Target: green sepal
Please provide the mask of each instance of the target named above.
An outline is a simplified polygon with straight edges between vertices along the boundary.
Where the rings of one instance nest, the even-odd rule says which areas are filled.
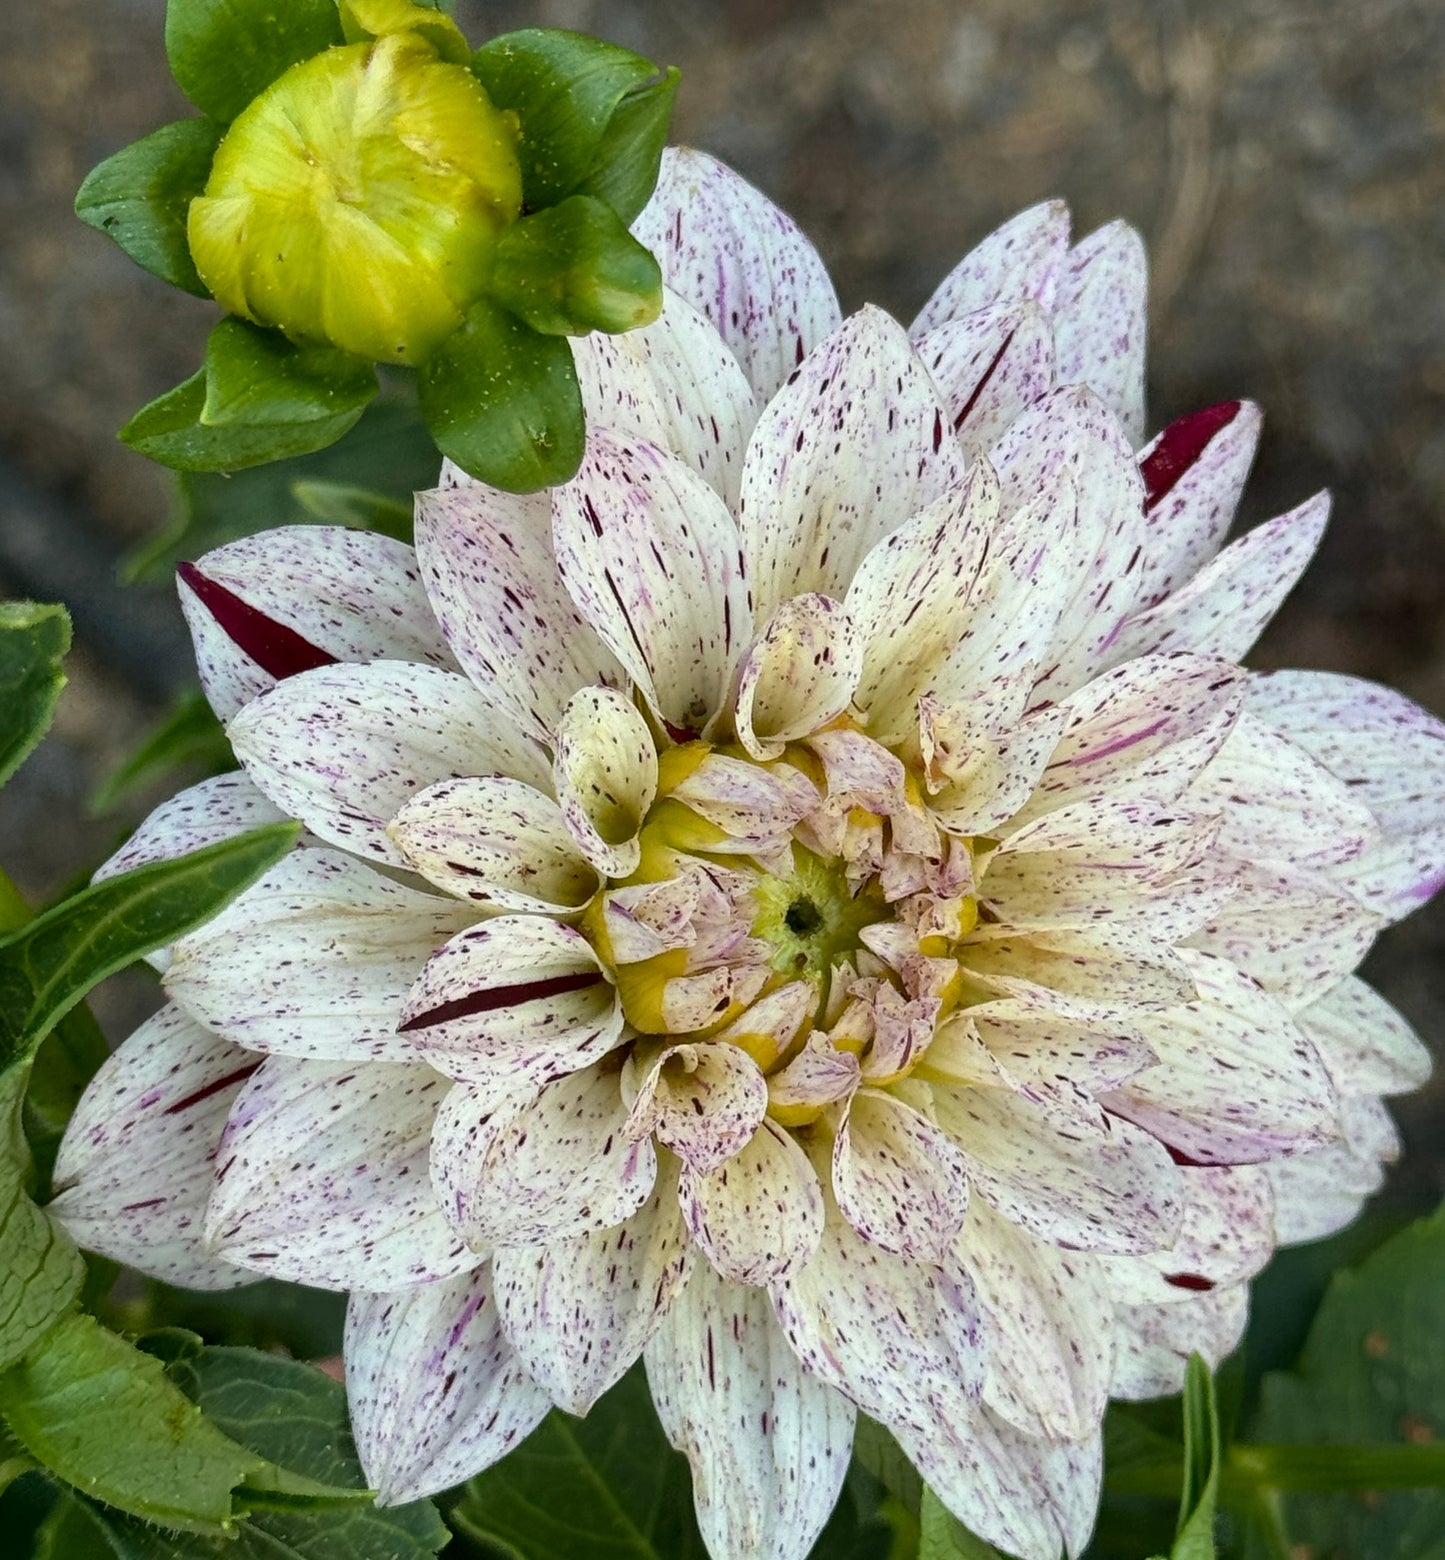
[[[197,107],[222,123],[228,123],[289,67],[343,41],[335,0],[207,0],[168,0],[164,42],[171,71],[180,87]]]
[[[231,471],[313,452],[334,443],[353,427],[379,388],[374,367],[363,359],[331,347],[296,345],[280,334],[228,316],[211,333],[202,370],[140,411],[119,432],[122,443],[168,466],[183,471]]]
[[[71,644],[70,618],[62,606],[29,602],[0,602],[0,785],[4,784],[32,751],[50,725],[56,702],[67,680],[60,665]]]
[[[291,493],[306,515],[321,523],[375,531],[409,543],[413,530],[413,507],[400,500],[361,486],[331,481],[302,479],[291,483]]]
[[[524,197],[530,211],[553,205],[575,193],[593,194],[612,205],[624,222],[630,222],[646,202],[654,187],[677,82],[676,71],[664,71],[630,51],[577,33],[552,29],[525,29],[493,39],[472,55],[472,68],[495,105],[519,114]]]
[[[92,170],[76,193],[75,212],[82,221],[108,235],[140,267],[170,283],[197,296],[210,296],[195,268],[187,239],[186,220],[190,201],[203,191],[223,128],[210,118],[191,118],[168,124],[115,153]]]
[[[622,332],[650,323],[661,312],[662,278],[657,260],[630,233],[612,208],[592,196],[577,195],[508,226],[497,243],[491,296],[534,330],[549,335],[582,335],[589,331]]]
[[[298,824],[271,824],[173,859],[147,864],[86,888],[0,940],[0,1071],[26,1064],[47,1034],[101,979],[202,924],[285,855],[296,839]]]
[[[568,481],[579,466],[584,446],[583,406],[570,348],[563,338],[541,335],[492,302],[482,299],[470,309],[465,321],[420,372],[418,383],[421,411],[437,447],[467,473],[488,484],[519,494]]]
[[[468,64],[470,47],[464,35],[451,17],[434,6],[410,0],[338,0],[340,20],[344,38],[349,44],[400,32],[414,32],[432,46],[440,58],[450,63]]]
[[[137,746],[105,778],[90,797],[89,810],[94,816],[111,810],[149,784],[181,766],[197,766],[212,774],[235,767],[235,760],[223,727],[197,685],[182,690],[162,719],[149,728]]]
[[[919,1518],[920,1533],[917,1560],[1004,1560],[999,1551],[966,1529],[948,1510],[929,1487],[925,1486],[922,1491]]]

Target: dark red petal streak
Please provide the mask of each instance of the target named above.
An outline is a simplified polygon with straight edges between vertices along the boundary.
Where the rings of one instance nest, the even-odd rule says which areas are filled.
[[[1194,465],[1213,438],[1238,415],[1242,402],[1230,401],[1206,408],[1178,419],[1163,429],[1152,450],[1140,461],[1140,470],[1146,486],[1145,510],[1152,509],[1171,491],[1185,473]]]
[[[262,1059],[245,1065],[209,1083],[165,1108],[162,1114],[171,1115],[180,1113],[202,1102],[234,1084],[244,1081],[257,1071],[262,1064]]]
[[[336,663],[336,657],[314,645],[294,630],[274,620],[245,601],[231,590],[204,575],[194,564],[183,562],[178,567],[178,576],[210,613],[217,624],[239,649],[264,671],[279,680],[310,670]]]
[[[509,1007],[589,988],[603,982],[603,976],[599,972],[591,971],[552,977],[518,985],[481,990],[439,1005],[403,1021],[398,1027],[398,1033],[409,1032]]]

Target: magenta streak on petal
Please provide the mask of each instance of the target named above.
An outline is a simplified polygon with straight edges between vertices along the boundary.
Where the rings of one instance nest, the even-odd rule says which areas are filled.
[[[1146,486],[1145,509],[1150,510],[1158,505],[1199,458],[1216,434],[1234,420],[1241,407],[1240,401],[1230,401],[1206,408],[1178,419],[1163,430],[1150,454],[1140,461],[1140,470]]]
[[[1016,331],[1010,331],[998,349],[984,373],[975,386],[968,400],[954,419],[954,430],[960,431],[976,404],[983,391],[993,376],[1014,338]]]
[[[1073,767],[1094,762],[1109,757],[1157,734],[1167,723],[1168,716],[1162,716],[1151,725],[1124,736],[1101,748],[1087,750],[1065,761],[1067,767]]]
[[[266,615],[226,587],[202,574],[194,564],[184,562],[178,565],[177,574],[210,613],[217,624],[239,649],[267,673],[279,681],[301,672],[335,664],[337,657],[314,645],[294,630]]]
[[[400,1023],[397,1033],[405,1033],[509,1007],[589,988],[603,981],[600,972],[590,971],[546,978],[517,985],[480,990],[438,1005]]]
[[[164,1116],[178,1114],[210,1098],[225,1088],[249,1078],[261,1065],[261,1060],[253,1061],[224,1076],[215,1080],[172,1104],[163,1111]]]
[[[1197,1274],[1182,1273],[1178,1274],[1165,1275],[1165,1281],[1172,1286],[1189,1291],[1206,1292],[1213,1290],[1216,1286],[1214,1281]]]

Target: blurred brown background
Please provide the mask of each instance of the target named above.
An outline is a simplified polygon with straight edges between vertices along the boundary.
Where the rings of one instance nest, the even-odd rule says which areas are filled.
[[[1051,194],[1071,200],[1080,232],[1119,213],[1143,229],[1153,258],[1151,421],[1240,394],[1266,406],[1266,439],[1243,519],[1275,514],[1324,484],[1335,491],[1335,523],[1321,556],[1254,660],[1343,670],[1390,681],[1445,714],[1445,5],[1406,0],[1231,0],[1192,5],[1164,0],[735,0],[550,0],[534,5],[461,2],[457,15],[474,39],[524,24],[578,27],[683,68],[675,136],[727,158],[797,216],[830,263],[847,309],[872,299],[907,318],[966,247],[1013,210]],[[0,7],[0,589],[71,603],[79,643],[55,733],[0,799],[0,856],[25,891],[39,899],[58,890],[111,847],[129,820],[85,817],[85,796],[188,674],[188,649],[170,593],[116,588],[116,556],[162,523],[169,507],[166,475],[116,444],[113,432],[136,407],[192,372],[214,311],[147,277],[70,213],[75,186],[96,160],[188,108],[164,69],[162,0],[9,0]],[[1445,1055],[1445,910],[1433,908],[1387,936],[1367,971]],[[1433,1196],[1445,1190],[1445,1089],[1438,1085],[1400,1111],[1417,1149],[1401,1188]],[[105,1004],[115,1026],[151,995],[134,985]]]

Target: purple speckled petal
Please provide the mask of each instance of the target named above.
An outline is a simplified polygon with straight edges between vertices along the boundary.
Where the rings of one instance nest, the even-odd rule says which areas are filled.
[[[702,152],[674,147],[665,150],[656,191],[633,225],[635,236],[658,257],[666,284],[706,316],[737,357],[756,393],[764,399],[772,395],[809,351],[839,323],[840,313],[835,292],[816,250],[790,218],[733,171]]]
[[[1160,651],[1192,651],[1238,661],[1247,654],[1313,557],[1329,516],[1329,496],[1322,493],[1239,538],[1206,563],[1192,579],[1149,610],[1129,620],[1106,650],[1111,663]]]
[[[915,339],[916,351],[937,384],[957,436],[970,456],[987,449],[1017,416],[1054,387],[1054,338],[1048,317],[1037,304],[1027,301],[982,309],[953,320]]]
[[[92,882],[100,882],[134,868],[174,858],[267,824],[284,821],[285,817],[241,770],[208,778],[175,794],[159,805],[136,828],[127,841],[93,873]]]
[[[1358,978],[1349,976],[1295,1015],[1295,1019],[1314,1044],[1337,1089],[1344,1095],[1390,1095],[1413,1091],[1428,1079],[1432,1066],[1431,1054],[1403,1017],[1385,999]]]
[[[1330,1141],[1337,1129],[1337,1094],[1318,1055],[1283,1005],[1223,958],[1192,952],[1185,954],[1200,996],[1190,1006],[1140,1018],[1140,1027],[1161,1060],[1158,1065],[1135,1078],[1108,1100],[1110,1109],[1120,1111],[1197,1163],[1249,1163]]]
[[[328,842],[392,866],[408,866],[407,857],[386,833],[386,826],[405,802],[436,781],[461,776],[507,774],[544,788],[550,779],[540,749],[503,720],[465,677],[432,667],[380,661],[369,665],[337,665],[297,675],[247,706],[230,725],[229,736],[248,775],[273,802]]]
[[[571,1413],[584,1416],[599,1397],[627,1371],[656,1332],[686,1282],[697,1251],[688,1241],[676,1200],[676,1168],[660,1169],[657,1183],[647,1201],[621,1225],[561,1241],[499,1250],[493,1259],[494,1291],[505,1330],[522,1360],[553,1401]]]
[[[539,740],[547,740],[568,698],[580,687],[596,682],[621,685],[626,679],[618,662],[580,615],[558,579],[551,534],[552,508],[547,494],[511,495],[466,479],[417,495],[416,537],[418,562],[433,609],[460,664],[479,690],[523,730]]]
[[[760,407],[735,355],[710,322],[679,294],[667,289],[662,316],[650,326],[613,336],[596,331],[572,342],[588,427],[604,428],[622,437],[641,439],[675,453],[698,472],[732,509],[736,508],[744,453]]]
[[[1287,1244],[1318,1240],[1341,1229],[1357,1217],[1366,1198],[1378,1191],[1385,1181],[1385,1166],[1399,1158],[1401,1144],[1386,1106],[1372,1095],[1341,1100],[1342,1137],[1326,1146],[1272,1161],[1265,1167],[1273,1188],[1276,1243]]]
[[[1246,1283],[1188,1297],[1179,1303],[1141,1306],[1121,1306],[1116,1310],[1119,1344],[1111,1395],[1128,1400],[1142,1400],[1181,1392],[1190,1355],[1198,1351],[1212,1367],[1217,1365],[1232,1352],[1242,1338],[1248,1316],[1249,1291]]]
[[[625,667],[659,717],[677,737],[701,735],[727,696],[735,663],[752,638],[752,608],[736,523],[716,493],[686,464],[651,444],[593,429],[577,476],[553,493],[554,537],[560,577],[580,610]]]
[[[243,1084],[260,1063],[256,1057],[205,1030],[171,1005],[140,1026],[103,1064],[88,1085],[67,1126],[54,1169],[57,1194],[48,1209],[79,1245],[170,1283],[198,1289],[226,1289],[253,1281],[254,1275],[215,1256],[202,1242],[202,1224],[217,1148],[228,1112]]]
[[[944,1260],[968,1213],[968,1167],[950,1137],[908,1104],[881,1090],[863,1089],[853,1094],[843,1109],[833,1149],[833,1186],[840,1211],[864,1240],[909,1261],[938,1262]]]
[[[409,800],[387,827],[389,836],[403,851],[413,869],[439,887],[460,898],[511,910],[568,913],[581,909],[598,889],[598,875],[579,853],[553,798],[520,781],[504,777],[467,778],[442,781]]]
[[[650,1390],[668,1440],[689,1458],[699,1525],[711,1555],[801,1560],[810,1552],[837,1500],[849,1463],[856,1412],[841,1395],[802,1368],[779,1329],[765,1291],[725,1282],[700,1262],[644,1354]]]
[[[420,1055],[439,1070],[498,1098],[534,1092],[548,1081],[596,1061],[619,1042],[623,1021],[614,990],[587,940],[576,929],[541,916],[503,915],[464,930],[436,952],[418,975],[399,1016],[399,1028]]]
[[[412,547],[374,532],[310,525],[275,528],[225,545],[182,567],[177,589],[194,642],[199,674],[210,703],[222,721],[229,721],[247,702],[295,673],[339,661],[408,660],[450,668],[455,664],[429,607]]]
[[[1070,217],[1066,203],[1054,199],[1028,208],[995,230],[957,264],[922,309],[909,330],[914,339],[953,320],[992,305],[1032,300],[1051,310],[1068,247]]]
[[[708,1175],[744,1149],[762,1123],[769,1100],[768,1084],[753,1057],[729,1042],[699,1042],[666,1047],[638,1079],[636,1092],[625,1131],[634,1139],[650,1132],[675,1152],[695,1175]]]
[[[352,1294],[347,1310],[345,1340],[346,1381],[352,1429],[365,1476],[383,1507],[418,1499],[458,1484],[498,1460],[529,1434],[552,1407],[546,1393],[530,1377],[503,1333],[486,1264],[450,1280],[384,1293]]]
[[[868,549],[962,480],[964,460],[935,386],[895,320],[870,306],[845,321],[799,368],[763,411],[744,462],[740,518],[749,573],[760,619],[766,619],[788,597],[813,591],[841,600]]]
[[[1099,1131],[1018,1095],[998,1090],[936,1086],[933,1097],[938,1124],[953,1138],[968,1164],[973,1191],[1002,1216],[1044,1240],[1090,1251],[1141,1252],[1172,1244],[1184,1212],[1178,1171],[1164,1147],[1146,1132],[1126,1122],[1105,1119],[1106,1129]]]
[[[630,876],[640,861],[639,829],[656,796],[658,774],[657,753],[647,721],[630,699],[610,688],[585,688],[573,696],[563,712],[554,736],[554,782],[564,822],[580,852],[601,874],[614,879]]]
[[[423,1065],[371,1062],[352,1066],[271,1056],[249,1080],[233,1106],[218,1152],[215,1186],[206,1215],[205,1238],[210,1248],[254,1272],[330,1289],[377,1291],[451,1278],[476,1266],[480,1258],[452,1232],[438,1207],[427,1174],[431,1126],[450,1083]]]
[[[745,659],[740,670],[735,716],[737,736],[749,754],[760,761],[779,757],[786,743],[812,735],[847,710],[857,688],[863,665],[863,639],[848,612],[827,596],[811,594],[790,598],[779,606]]]
[[[1087,385],[1099,395],[1118,418],[1132,446],[1141,444],[1145,430],[1144,383],[1147,324],[1148,262],[1141,235],[1123,221],[1115,221],[1093,232],[1072,249],[1064,263],[1054,306],[1053,323],[1057,355],[1056,378],[1059,385]]]
[[[323,848],[292,853],[210,922],[176,944],[166,978],[167,992],[193,1016],[235,1043],[252,1050],[334,1061],[405,1060],[416,1057],[416,1047],[396,1032],[409,987],[432,952],[471,918],[465,906],[397,884],[355,859]]]
[[[1314,757],[1349,787],[1352,795],[1371,810],[1385,837],[1332,874],[1353,894],[1392,922],[1411,912],[1445,885],[1445,725],[1401,694],[1363,680],[1325,672],[1286,671],[1256,676],[1251,682],[1248,708]]]
[[[703,1176],[684,1168],[679,1190],[680,1204],[690,1232],[716,1270],[725,1278],[739,1284],[760,1284],[795,1270],[814,1251],[823,1227],[824,1203],[816,1172],[794,1137],[766,1118],[747,1145],[718,1169]]]
[[[958,1259],[973,1281],[988,1343],[984,1401],[1006,1421],[1025,1434],[1074,1439],[1085,1436],[1098,1424],[1107,1401],[1114,1356],[1112,1300],[1091,1259],[1039,1240],[995,1213],[980,1197],[970,1210],[968,1222],[957,1244]]]
[[[789,831],[819,804],[819,792],[812,782],[787,763],[769,767],[714,752],[709,754],[669,793],[695,813],[724,832],[731,840],[746,844],[786,843]],[[723,849],[727,842],[719,842],[717,849]]]
[[[1217,552],[1227,534],[1246,481],[1260,435],[1261,415],[1257,406],[1247,401],[1225,402],[1182,417],[1162,430],[1138,456],[1145,484],[1146,544],[1137,579],[1137,609],[1147,609],[1187,581]]]
[[[626,1115],[617,1072],[591,1068],[573,1072],[552,1082],[533,1097],[496,1105],[464,1085],[457,1085],[438,1112],[432,1148],[432,1178],[447,1219],[475,1246],[530,1246],[573,1238],[622,1224],[648,1199],[656,1179],[657,1159],[651,1141],[630,1142],[623,1133]]]
[[[1189,1002],[1197,993],[1182,954],[1141,933],[1097,928],[1084,932],[1061,930],[972,942],[967,956],[970,972],[1011,994],[1031,988],[1045,996],[1056,989],[1088,1000],[1147,1009],[1161,1009]]]

